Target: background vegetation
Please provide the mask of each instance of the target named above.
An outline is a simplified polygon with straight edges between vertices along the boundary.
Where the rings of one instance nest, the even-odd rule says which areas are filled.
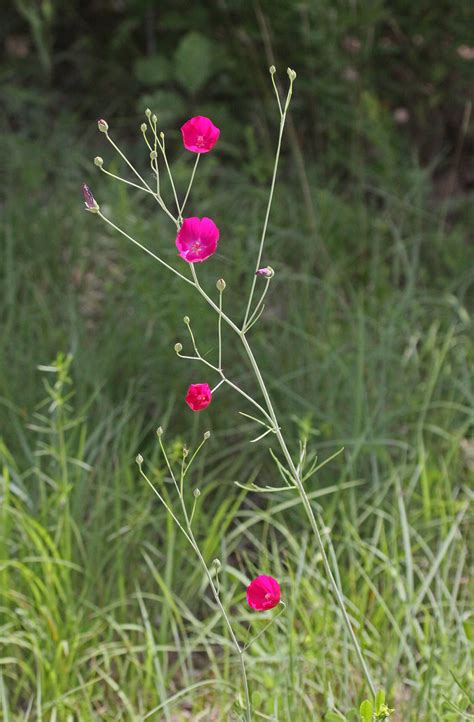
[[[355,709],[366,692],[297,503],[282,492],[272,498],[245,492],[233,483],[279,484],[266,442],[248,447],[253,429],[236,414],[236,398],[223,391],[207,412],[193,416],[182,402],[193,370],[176,358],[172,345],[183,337],[182,317],[188,313],[205,348],[216,346],[214,319],[185,289],[83,211],[79,185],[85,180],[117,221],[174,262],[173,233],[148,200],[105,180],[91,162],[97,153],[117,171],[120,167],[96,130],[96,117],[105,117],[133,159],[147,167],[139,129],[145,107],[155,109],[166,132],[179,188],[185,187],[192,163],[180,144],[179,124],[195,113],[210,115],[223,132],[215,152],[201,164],[189,211],[213,216],[221,229],[220,252],[203,269],[210,290],[218,276],[226,277],[228,309],[237,309],[250,279],[267,192],[277,121],[267,69],[275,61],[283,81],[287,64],[299,73],[265,258],[277,271],[271,298],[253,340],[294,446],[303,438],[322,461],[343,446],[345,450],[311,481],[314,503],[329,528],[351,614],[380,687],[385,687],[397,720],[453,722],[472,719],[468,574],[469,487],[474,467],[472,301],[474,257],[471,100],[474,50],[469,44],[471,2],[222,2],[18,0],[2,7],[2,196],[0,408],[1,501],[0,550],[0,719],[10,722],[23,720],[233,720],[231,705],[239,679],[216,609],[181,539],[138,476],[134,458],[140,450],[154,479],[167,485],[154,436],[156,425],[164,425],[170,452],[178,461],[183,443],[194,444],[208,428],[213,433],[189,486],[202,489],[198,532],[207,559],[221,558],[223,595],[242,625],[241,638],[264,622],[245,609],[244,584],[257,571],[280,577],[289,610],[258,643],[249,664],[256,706],[268,720],[357,720]],[[245,385],[252,382],[243,361],[230,345],[224,366]]]

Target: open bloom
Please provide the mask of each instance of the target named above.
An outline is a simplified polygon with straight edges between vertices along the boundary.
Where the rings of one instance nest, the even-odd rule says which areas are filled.
[[[93,212],[97,212],[99,210],[99,206],[96,201],[89,187],[84,183],[82,186],[82,192],[86,210]]]
[[[211,389],[207,383],[198,383],[189,385],[187,394],[185,398],[187,405],[194,411],[199,411],[207,407],[211,403],[212,397]]]
[[[176,238],[176,245],[179,251],[179,255],[189,263],[200,262],[204,261],[216,251],[218,241],[220,233],[216,225],[210,218],[204,217],[201,219],[197,217],[192,217],[184,219]]]
[[[206,153],[210,151],[217,141],[221,130],[215,126],[209,118],[202,116],[197,116],[188,120],[181,128],[184,146],[188,150],[195,153]]]
[[[280,585],[276,579],[270,576],[261,575],[252,580],[247,589],[247,602],[252,608],[261,611],[271,609],[279,604],[281,597]]]

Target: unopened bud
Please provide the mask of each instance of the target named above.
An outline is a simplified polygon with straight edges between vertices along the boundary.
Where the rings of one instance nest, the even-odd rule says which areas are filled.
[[[273,65],[271,65],[269,69],[270,74],[273,75],[276,73],[276,67]]]
[[[152,120],[155,125],[156,125],[157,121],[157,115],[155,114],[152,115]]]
[[[104,162],[102,157],[96,156],[94,159],[94,163],[96,166],[101,168],[103,166],[103,162]]]
[[[182,351],[182,344],[179,342],[177,342],[174,347],[175,352],[178,354]]]
[[[148,107],[145,111],[145,114],[148,119],[149,119],[151,115],[151,111]]]
[[[163,131],[161,131],[160,134],[160,138],[163,140],[165,136],[165,135]]]
[[[224,291],[226,287],[226,283],[224,279],[220,278],[216,283],[216,286],[219,292],[223,292]]]
[[[99,119],[97,122],[99,131],[105,133],[108,131],[109,127],[107,121],[104,119]]]
[[[183,321],[186,325],[189,325],[190,322],[190,318],[188,316],[184,316]]]
[[[220,560],[217,558],[215,558],[212,563],[212,565],[217,572],[221,567],[222,566]]]
[[[289,68],[287,68],[287,73],[290,80],[290,81],[294,81],[296,78],[296,73],[293,69]]]
[[[210,431],[206,431],[203,436],[204,438],[204,440],[208,440],[210,438],[211,434],[211,432]]]
[[[189,454],[189,450],[188,448],[184,446],[183,449],[183,458],[187,458],[187,457]]]
[[[201,493],[199,488],[195,488],[197,489],[194,489],[193,494],[196,499],[200,496]]]
[[[82,193],[85,205],[87,211],[94,213],[97,213],[100,209],[100,208],[95,199],[89,187],[85,183],[82,186]]]
[[[256,275],[261,276],[267,278],[271,278],[273,277],[275,273],[273,268],[269,266],[258,269],[256,272]]]
[[[152,160],[156,160],[157,156],[157,151],[153,150],[150,153],[150,159]]]
[[[157,436],[160,437],[163,435],[163,428],[160,426],[159,426],[156,431]]]
[[[146,123],[142,123],[140,127],[142,133],[145,133],[147,130],[147,125]]]
[[[136,457],[136,463],[140,466],[143,462],[144,460],[142,455],[140,454],[139,453]]]

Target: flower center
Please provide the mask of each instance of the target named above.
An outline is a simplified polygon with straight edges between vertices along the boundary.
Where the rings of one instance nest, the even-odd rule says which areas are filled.
[[[202,135],[198,135],[196,142],[197,147],[202,147],[205,145],[204,136]]]
[[[200,238],[197,239],[191,243],[190,249],[195,253],[198,253],[201,249],[202,247]]]

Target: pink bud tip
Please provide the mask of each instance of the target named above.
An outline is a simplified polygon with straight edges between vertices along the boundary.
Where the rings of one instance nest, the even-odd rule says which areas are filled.
[[[95,212],[99,210],[99,206],[96,201],[89,187],[84,183],[82,186],[82,192],[85,205],[86,209],[87,210]]]
[[[97,122],[99,131],[104,132],[104,133],[108,131],[109,127],[107,121],[104,119],[99,119]]]
[[[256,272],[256,275],[268,278],[272,278],[274,275],[274,269],[269,266],[258,269]]]
[[[212,397],[211,389],[207,383],[197,383],[189,386],[185,400],[189,407],[194,411],[199,411],[205,409],[211,403]]]
[[[256,610],[261,611],[271,609],[279,604],[281,597],[280,585],[276,579],[270,576],[260,575],[253,580],[249,585],[246,592],[248,605]]]
[[[220,133],[220,129],[215,126],[209,118],[202,116],[197,116],[188,120],[181,128],[184,146],[188,150],[195,153],[207,153],[213,148],[219,137]]]

